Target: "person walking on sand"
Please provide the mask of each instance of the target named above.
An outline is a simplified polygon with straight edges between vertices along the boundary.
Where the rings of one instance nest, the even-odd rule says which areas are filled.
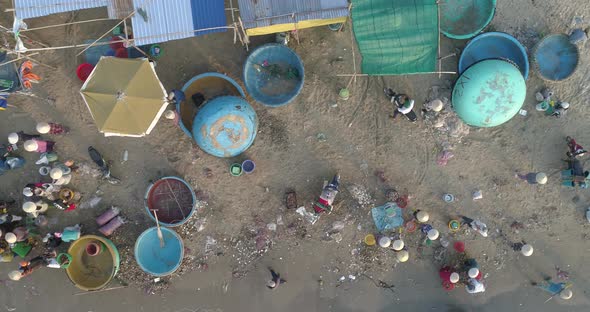
[[[459,282],[460,278],[459,274],[451,270],[450,266],[445,266],[439,270],[439,275],[442,280],[442,284],[443,288],[447,291],[451,291],[455,288],[455,284]]]
[[[41,134],[54,134],[52,135],[66,134],[69,132],[69,128],[57,123],[47,122],[39,122],[36,126],[36,130]]]
[[[478,293],[485,292],[485,285],[481,282],[476,279],[472,278],[470,278],[467,283],[466,288],[467,293],[473,294]]]
[[[549,276],[541,283],[531,282],[531,285],[542,289],[550,293],[551,297],[547,301],[554,297],[559,295],[561,299],[565,300],[569,300],[573,295],[572,291],[570,290],[571,284],[566,283],[562,282],[554,282]]]
[[[472,219],[465,216],[461,216],[462,220],[462,225],[466,224],[484,237],[488,237],[488,230],[487,225],[479,220],[476,219]]]
[[[267,282],[267,287],[270,289],[275,289],[281,284],[287,283],[286,282],[286,280],[282,279],[280,276],[280,274],[276,273],[273,269],[269,267],[269,270],[272,276],[272,279]]]
[[[546,184],[548,179],[546,174],[542,172],[532,172],[525,174],[520,174],[516,171],[515,176],[516,177],[527,182],[527,183],[532,185],[536,184],[540,184],[542,185]]]

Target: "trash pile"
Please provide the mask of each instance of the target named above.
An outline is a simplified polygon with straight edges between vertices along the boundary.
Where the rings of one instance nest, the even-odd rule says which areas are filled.
[[[421,112],[426,124],[434,129],[434,136],[440,149],[436,161],[438,165],[445,166],[454,155],[452,152],[456,144],[461,142],[463,138],[469,134],[469,127],[451,110],[451,103],[449,99],[450,95],[450,90],[436,86],[430,88],[427,102],[425,103]]]
[[[22,131],[10,133],[8,137],[8,145],[2,145],[0,175],[7,170],[15,170],[25,167],[25,162],[21,152],[36,153],[40,156],[35,163],[39,175],[37,180],[26,184],[22,190],[23,200],[20,209],[16,205],[16,201],[3,202],[0,206],[0,251],[2,262],[12,262],[15,256],[22,259],[17,269],[10,272],[9,277],[13,280],[20,280],[42,267],[65,269],[75,285],[84,290],[92,290],[103,287],[115,275],[107,273],[118,265],[118,252],[112,243],[107,239],[92,235],[82,236],[83,228],[80,224],[68,226],[58,231],[50,230],[50,221],[47,215],[53,215],[55,210],[66,213],[74,210],[81,206],[85,208],[98,206],[101,197],[93,197],[90,202],[81,203],[83,195],[73,186],[80,167],[73,160],[61,158],[55,150],[57,143],[44,137],[48,136],[57,137],[68,133],[69,129],[63,125],[51,122],[39,122],[36,127],[37,134],[29,134]],[[110,235],[126,222],[120,215],[120,208],[112,207],[95,219],[100,231],[105,237]],[[104,178],[118,183],[118,179],[110,177],[110,171],[102,156],[95,151],[103,166],[100,169]],[[99,271],[105,270],[106,281],[95,278],[81,278],[89,270]],[[79,258],[84,254],[91,258],[82,264]],[[31,81],[35,80],[32,74],[27,74]],[[76,252],[81,248],[85,252]],[[69,247],[62,243],[70,243]]]

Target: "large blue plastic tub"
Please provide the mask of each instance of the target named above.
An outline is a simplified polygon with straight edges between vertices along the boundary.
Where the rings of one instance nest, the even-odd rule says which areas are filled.
[[[533,53],[533,61],[536,69],[542,78],[551,81],[562,81],[572,76],[578,66],[579,60],[579,52],[577,46],[570,42],[568,36],[561,34],[555,34],[544,37],[535,47]]]
[[[491,21],[495,13],[496,0],[441,0],[439,5],[440,11],[440,28],[442,33],[446,36],[453,39],[468,39],[473,37],[483,30]]]
[[[248,57],[244,66],[244,81],[247,91],[253,99],[262,104],[267,106],[276,107],[288,104],[301,92],[304,82],[304,70],[303,63],[299,56],[292,50],[286,46],[279,44],[266,44],[254,50]]]
[[[460,57],[458,65],[459,75],[472,65],[482,60],[495,59],[499,59],[506,60],[517,66],[526,80],[529,74],[529,62],[526,50],[521,43],[509,34],[498,32],[487,32],[479,35],[470,41],[464,49]]]
[[[184,254],[184,246],[182,240],[178,234],[169,228],[161,227],[165,247],[161,247],[157,232],[157,227],[152,227],[143,232],[138,238],[135,245],[135,257],[138,264],[141,268],[145,272],[155,276],[163,276],[168,275],[176,271],[181,264]]]

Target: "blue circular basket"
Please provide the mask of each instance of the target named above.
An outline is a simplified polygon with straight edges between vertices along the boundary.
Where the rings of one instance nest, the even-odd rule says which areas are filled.
[[[442,33],[446,36],[453,39],[468,39],[473,37],[483,30],[491,21],[494,17],[496,5],[496,0],[441,0],[439,5],[440,11],[440,28]]]
[[[144,207],[147,213],[155,223],[156,219],[151,209],[158,209],[159,225],[167,227],[173,227],[181,225],[188,221],[197,210],[196,206],[197,200],[195,192],[189,184],[184,180],[180,178],[172,176],[165,176],[148,185],[144,198]],[[175,202],[179,199],[183,204],[187,204],[181,208],[187,210],[182,217],[176,218],[172,217],[175,213],[178,214],[178,211],[169,211],[168,207],[163,206],[167,203],[164,201],[158,201],[157,197],[161,197],[159,196],[166,197],[168,202]],[[163,192],[170,190],[169,186],[176,194],[159,194]],[[184,193],[177,192],[181,187]],[[169,223],[164,221],[170,219]],[[169,184],[165,184],[167,180]]]
[[[152,227],[143,232],[138,238],[135,244],[134,252],[136,261],[143,271],[154,276],[166,276],[176,271],[181,264],[184,254],[184,245],[180,236],[172,230],[161,226],[164,243],[164,247],[160,247],[160,240],[157,234],[157,227]]]
[[[190,88],[195,84],[199,84],[200,81],[209,78],[218,78],[226,81],[227,83],[232,85],[239,93],[242,97],[246,97],[246,96],[241,86],[235,80],[230,77],[226,75],[214,72],[209,72],[200,74],[192,78],[187,82],[184,85],[181,90],[182,92],[187,93]],[[183,122],[183,118],[180,118],[179,125],[185,134],[192,138],[192,124],[186,124]],[[179,100],[176,104],[176,111],[180,114],[182,114],[181,105],[188,105],[185,103],[181,103]],[[216,94],[213,96],[231,95],[233,94]],[[194,116],[189,116],[190,121],[194,120]],[[190,93],[187,100],[185,101],[190,101]]]
[[[244,66],[244,83],[247,91],[254,100],[264,105],[272,107],[277,107],[285,105],[292,101],[302,90],[304,82],[304,69],[302,59],[292,50],[284,45],[272,43],[264,45],[254,50],[248,57]]]
[[[463,50],[458,63],[459,75],[472,65],[482,60],[495,59],[499,59],[506,60],[517,66],[526,80],[529,75],[529,62],[526,50],[522,44],[512,36],[508,34],[500,32],[488,32],[479,35],[470,41]]]
[[[577,68],[579,63],[579,51],[576,45],[572,44],[569,40],[568,36],[561,34],[553,34],[545,37],[536,45],[533,51],[533,63],[541,78],[551,81],[561,81],[565,80],[573,75]]]

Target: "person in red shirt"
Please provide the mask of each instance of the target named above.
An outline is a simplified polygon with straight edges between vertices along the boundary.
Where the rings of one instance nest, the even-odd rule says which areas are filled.
[[[455,284],[459,281],[459,274],[455,272],[452,272],[450,267],[449,266],[445,266],[439,270],[439,275],[442,280],[442,284],[443,288],[447,291],[451,291],[455,288]]]

